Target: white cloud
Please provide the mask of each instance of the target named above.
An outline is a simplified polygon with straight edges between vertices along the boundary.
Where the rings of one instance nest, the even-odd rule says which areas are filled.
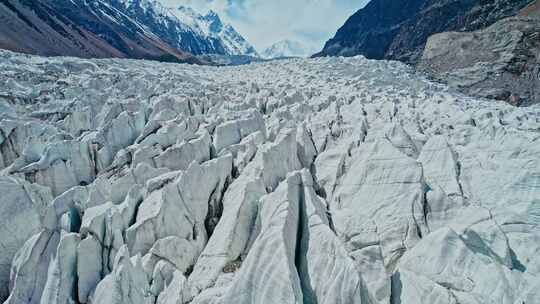
[[[286,39],[299,41],[315,51],[322,49],[324,42],[333,36],[338,28],[343,24],[348,17],[370,0],[160,0],[168,6],[187,5],[202,13],[212,9],[216,11],[226,22],[230,22],[238,31],[260,51],[278,41]]]

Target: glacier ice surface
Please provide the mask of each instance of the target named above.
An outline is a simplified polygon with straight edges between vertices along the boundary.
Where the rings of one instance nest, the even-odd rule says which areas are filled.
[[[132,304],[238,303],[401,304],[493,303],[502,304],[540,303],[540,107],[517,108],[501,102],[464,96],[443,85],[431,82],[401,63],[353,58],[292,59],[232,67],[193,66],[130,60],[86,60],[70,58],[45,58],[0,51],[0,300],[9,304],[127,303]]]

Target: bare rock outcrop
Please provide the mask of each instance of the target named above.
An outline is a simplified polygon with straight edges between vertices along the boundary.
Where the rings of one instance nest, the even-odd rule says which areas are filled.
[[[525,106],[540,102],[540,18],[529,15],[504,19],[487,28],[473,32],[447,32],[434,35],[429,38],[422,56],[418,64],[418,68],[427,72],[434,77],[468,94],[481,97],[503,100],[517,106]]]

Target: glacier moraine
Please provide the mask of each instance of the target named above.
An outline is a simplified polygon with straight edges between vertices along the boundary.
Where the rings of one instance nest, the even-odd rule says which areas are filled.
[[[181,304],[185,303],[258,304],[314,303],[323,304],[447,304],[453,303],[540,304],[540,106],[517,108],[501,102],[473,99],[421,77],[405,65],[395,62],[365,60],[361,57],[274,61],[237,67],[207,67],[128,60],[85,60],[70,58],[44,58],[1,51],[0,56],[0,301],[9,304]]]

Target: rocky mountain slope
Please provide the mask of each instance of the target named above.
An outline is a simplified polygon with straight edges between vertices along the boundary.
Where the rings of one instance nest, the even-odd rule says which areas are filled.
[[[309,303],[451,304],[464,303],[540,303],[540,107],[517,108],[501,102],[474,99],[423,78],[401,63],[367,60],[362,57],[283,60],[237,67],[206,67],[126,60],[86,60],[67,58],[43,58],[0,51],[0,179],[0,297],[8,304],[97,303],[119,304],[238,303],[242,304]]]
[[[88,58],[92,57],[101,58],[108,57],[152,59],[166,61],[186,61],[195,63],[199,61],[189,54],[176,49],[172,47],[121,11],[101,0],[91,1],[51,0],[36,1],[24,0],[0,0],[0,48],[14,50],[20,52],[52,56],[64,55]]]
[[[85,1],[57,0],[32,1],[28,0],[0,0],[0,48],[22,52],[50,56],[74,56],[86,58],[102,58],[111,57],[145,59],[151,59],[163,61],[184,61],[196,63],[201,62],[190,54],[208,54],[258,56],[255,50],[230,24],[224,24],[216,13],[211,12],[203,16],[188,8],[181,7],[174,10],[166,8],[154,0],[107,0]]]
[[[513,16],[534,0],[415,0],[405,1],[383,0],[372,0],[363,8],[350,17],[346,22],[337,32],[334,38],[328,41],[318,56],[335,55],[351,56],[360,54],[372,59],[387,59],[398,60],[414,64],[421,57],[426,41],[432,34],[450,31],[472,31],[484,28],[506,17]]]
[[[261,57],[268,59],[282,58],[301,57],[305,58],[311,56],[314,52],[300,42],[296,41],[287,40],[283,40],[275,43],[266,49],[261,53]]]
[[[522,13],[515,17],[504,19],[485,29],[473,32],[449,32],[437,34],[430,37],[418,66],[422,70],[426,71],[438,79],[473,95],[505,100],[515,105],[526,105],[540,102],[540,1],[536,1],[533,5],[524,9]]]

